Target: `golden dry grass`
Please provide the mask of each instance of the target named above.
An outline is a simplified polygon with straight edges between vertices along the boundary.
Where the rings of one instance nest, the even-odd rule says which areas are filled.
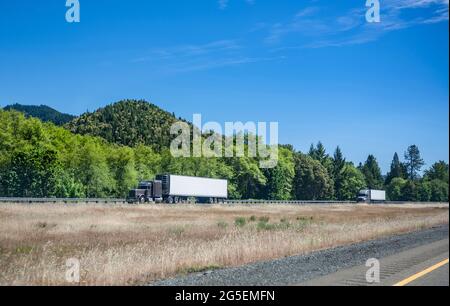
[[[449,214],[448,205],[356,206],[347,205],[311,206],[278,205],[264,206],[162,206],[42,205],[30,206],[14,204],[0,204],[0,285],[67,285],[65,280],[66,260],[70,258],[79,258],[81,265],[81,285],[109,285],[142,284],[188,271],[194,271],[214,267],[236,266],[252,262],[288,256],[376,238],[392,234],[408,232],[448,223]],[[235,225],[237,220],[245,225]]]

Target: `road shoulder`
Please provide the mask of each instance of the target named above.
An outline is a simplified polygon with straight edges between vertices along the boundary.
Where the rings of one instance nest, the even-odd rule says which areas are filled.
[[[346,246],[315,252],[308,254],[255,263],[243,266],[199,273],[155,282],[150,285],[157,286],[258,286],[297,285],[322,276],[329,275],[338,271],[365,264],[368,258],[383,258],[435,242],[448,239],[450,228],[446,225],[417,232],[393,236]]]

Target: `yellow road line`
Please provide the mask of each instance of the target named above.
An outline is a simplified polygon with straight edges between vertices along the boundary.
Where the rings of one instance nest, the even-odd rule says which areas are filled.
[[[410,277],[394,285],[395,286],[404,286],[426,275],[443,266],[449,263],[449,259],[447,259],[429,268]]]

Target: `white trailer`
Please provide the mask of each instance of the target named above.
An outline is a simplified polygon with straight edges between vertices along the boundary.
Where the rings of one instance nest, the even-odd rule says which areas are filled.
[[[386,191],[382,190],[370,190],[370,202],[382,202],[386,201]]]
[[[360,202],[374,203],[378,203],[385,202],[386,200],[386,191],[382,190],[378,190],[366,189],[365,190],[361,190],[358,195],[357,201]]]
[[[197,201],[211,203],[218,203],[222,202],[228,198],[228,180],[206,178],[175,175],[161,175],[156,178],[162,182],[162,192],[164,200],[169,203],[175,203],[184,202],[191,198],[195,198]]]

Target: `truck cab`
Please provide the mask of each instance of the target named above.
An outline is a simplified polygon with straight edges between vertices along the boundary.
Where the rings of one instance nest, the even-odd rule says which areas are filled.
[[[130,190],[127,199],[127,203],[157,203],[162,201],[162,182],[157,180],[153,181],[144,181],[139,183],[137,189]]]
[[[369,190],[360,190],[357,197],[357,202],[360,203],[365,203],[369,202]]]

